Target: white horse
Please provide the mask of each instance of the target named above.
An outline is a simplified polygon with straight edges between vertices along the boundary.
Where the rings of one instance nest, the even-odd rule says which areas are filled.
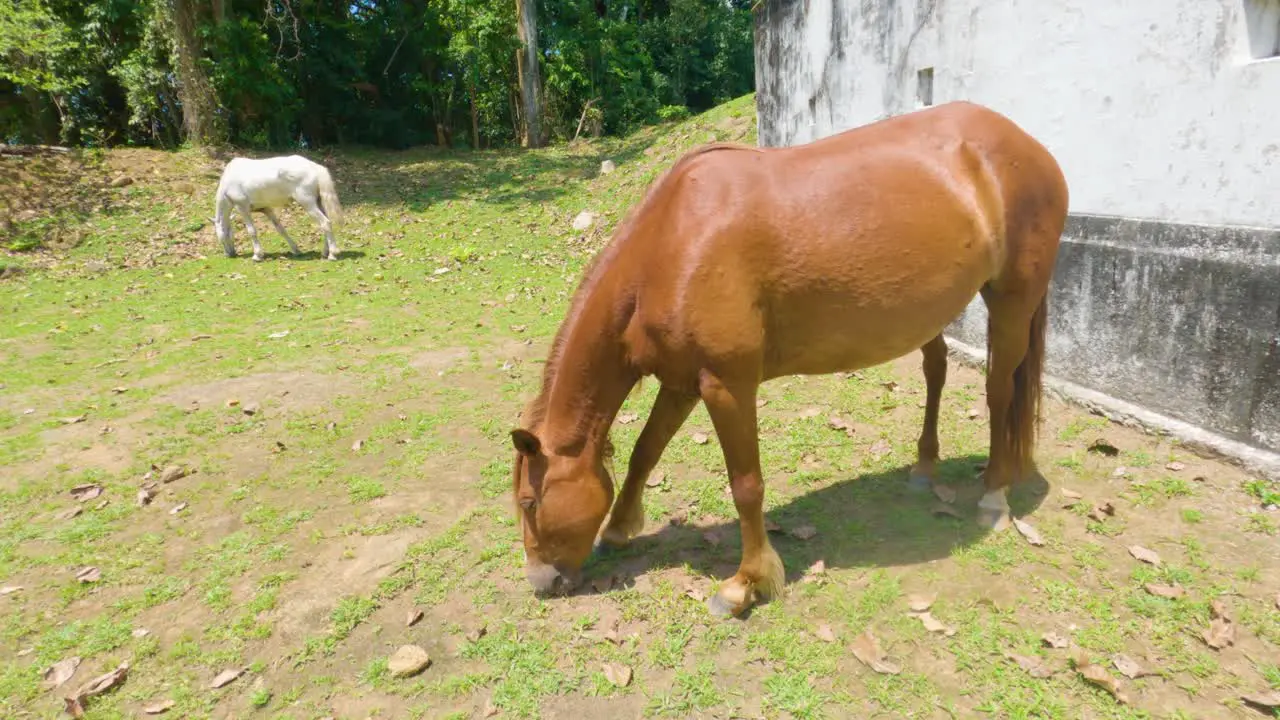
[[[273,210],[289,203],[290,199],[300,204],[318,223],[325,237],[325,258],[335,261],[339,252],[332,228],[340,219],[341,209],[331,176],[325,167],[298,155],[291,155],[264,159],[234,158],[226,165],[217,190],[214,223],[215,233],[224,246],[227,257],[236,257],[229,214],[232,207],[236,209],[247,227],[254,246],[254,261],[261,261],[263,257],[257,230],[250,217],[253,210],[262,211],[287,242],[293,254],[301,252],[279,221]]]

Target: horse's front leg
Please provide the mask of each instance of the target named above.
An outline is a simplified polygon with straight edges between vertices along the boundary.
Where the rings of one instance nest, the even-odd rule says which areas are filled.
[[[300,250],[294,241],[287,232],[272,209],[268,208],[263,211],[278,232],[286,241],[291,250],[291,254],[295,256],[300,255]]]
[[[700,393],[713,422],[724,455],[734,501],[739,516],[742,541],[742,554],[739,569],[708,602],[711,612],[719,616],[738,615],[750,607],[757,597],[768,598],[776,597],[782,592],[785,580],[783,564],[768,540],[763,514],[764,484],[760,467],[755,406],[756,384],[754,380],[729,384],[705,372],[700,381]]]
[[[260,263],[263,259],[263,253],[258,233],[251,217],[251,210],[243,208],[237,208],[243,220],[250,235],[254,249],[253,260]]]
[[[646,481],[672,438],[683,424],[698,401],[698,396],[684,394],[664,385],[660,389],[649,416],[630,457],[626,478],[601,537],[601,543],[616,548],[625,546],[644,529],[644,516],[642,498]]]
[[[914,490],[929,491],[936,478],[936,464],[939,458],[938,421],[940,401],[947,377],[947,345],[943,336],[939,335],[921,348],[923,356],[922,367],[926,382],[926,405],[923,425],[917,446],[918,450],[917,462],[911,469],[909,475],[909,487]]]

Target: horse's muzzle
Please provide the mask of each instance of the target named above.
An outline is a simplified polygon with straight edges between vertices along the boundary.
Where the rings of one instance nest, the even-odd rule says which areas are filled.
[[[551,564],[535,563],[531,562],[526,565],[526,576],[538,596],[545,596],[564,595],[573,591],[581,582],[581,573],[564,573]]]

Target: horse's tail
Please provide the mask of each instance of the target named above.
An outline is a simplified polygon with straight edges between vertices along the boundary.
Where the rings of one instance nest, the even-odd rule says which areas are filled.
[[[1034,446],[1041,415],[1042,375],[1044,361],[1047,320],[1048,293],[1046,292],[1031,319],[1028,347],[1024,358],[1013,373],[1014,386],[1008,414],[1009,441],[1011,454],[1016,466],[1019,479],[1034,468],[1033,459]]]
[[[342,217],[342,210],[333,180],[327,169],[321,166],[318,171],[318,186],[322,210],[333,224],[338,224]]]

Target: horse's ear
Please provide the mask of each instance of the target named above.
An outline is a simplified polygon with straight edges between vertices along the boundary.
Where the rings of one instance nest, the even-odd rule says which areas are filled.
[[[534,456],[539,454],[541,446],[540,440],[532,433],[523,429],[516,429],[511,432],[512,441],[515,448],[520,454],[527,456]]]

